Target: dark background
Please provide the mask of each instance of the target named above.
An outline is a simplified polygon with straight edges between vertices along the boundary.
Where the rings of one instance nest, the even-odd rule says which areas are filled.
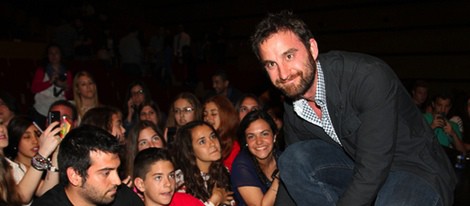
[[[291,10],[304,19],[313,31],[321,52],[332,50],[342,50],[362,52],[378,56],[390,64],[407,87],[416,79],[423,79],[429,82],[431,87],[430,93],[443,90],[458,92],[468,92],[470,88],[470,1],[358,0],[267,1],[187,0],[158,1],[103,0],[105,1],[89,1],[96,13],[88,20],[88,26],[93,24],[101,13],[108,17],[107,24],[115,32],[117,39],[125,35],[127,28],[133,25],[141,29],[146,41],[163,25],[174,35],[177,25],[182,24],[192,38],[192,51],[195,56],[207,36],[216,33],[219,28],[224,28],[224,35],[226,42],[226,61],[222,64],[208,64],[199,66],[197,78],[203,83],[203,91],[210,88],[210,73],[217,68],[227,69],[231,75],[232,83],[243,91],[259,93],[269,85],[252,52],[248,40],[256,24],[269,12],[277,12],[284,9]],[[21,103],[27,106],[31,104],[32,96],[27,91],[35,66],[44,55],[43,49],[49,40],[54,29],[64,19],[68,19],[81,13],[76,9],[85,5],[87,1],[26,0],[0,2],[0,23],[3,27],[0,31],[0,71],[0,81],[2,89],[9,91],[19,82],[26,82],[26,89],[20,90],[17,95]],[[130,80],[115,78],[106,72],[105,81],[97,78],[101,101],[121,107],[125,87]],[[188,88],[162,88],[150,85],[163,108],[176,92]],[[19,61],[20,67],[29,68],[23,71],[26,77],[15,75],[11,79],[6,69],[18,71],[14,61]],[[27,63],[29,58],[33,63]]]

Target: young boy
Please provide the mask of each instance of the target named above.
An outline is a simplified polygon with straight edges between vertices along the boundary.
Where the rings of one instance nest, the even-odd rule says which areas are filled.
[[[190,205],[203,206],[203,203],[190,195],[182,193],[175,193],[176,182],[175,179],[175,169],[167,150],[156,148],[149,148],[139,152],[135,158],[134,165],[134,184],[139,191],[143,193],[145,206],[169,206],[176,205],[181,206]]]

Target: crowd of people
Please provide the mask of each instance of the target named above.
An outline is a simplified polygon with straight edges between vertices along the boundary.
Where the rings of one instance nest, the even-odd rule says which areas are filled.
[[[96,81],[107,81],[96,79],[88,71],[79,71],[73,74],[62,65],[62,48],[55,43],[47,47],[48,61],[37,69],[31,84],[35,102],[28,114],[20,114],[15,100],[5,91],[0,92],[0,205],[179,205],[372,205],[389,205],[393,203],[405,203],[413,205],[451,205],[456,181],[455,173],[450,163],[455,154],[465,155],[470,149],[470,97],[459,98],[443,93],[428,99],[428,84],[420,81],[408,92],[386,64],[377,58],[362,54],[345,52],[331,52],[319,55],[317,43],[303,21],[288,12],[269,15],[260,23],[251,39],[253,49],[273,84],[281,93],[269,90],[259,95],[241,92],[232,83],[226,71],[216,70],[212,76],[213,91],[202,97],[190,92],[176,93],[166,112],[161,110],[144,81],[137,80],[129,84],[125,95],[126,105],[120,108],[100,103]],[[185,62],[184,50],[190,39],[181,27],[175,58]],[[123,64],[130,73],[140,69],[130,59]],[[128,37],[130,46],[137,34],[131,32]],[[59,121],[52,118],[54,113],[59,113]]]

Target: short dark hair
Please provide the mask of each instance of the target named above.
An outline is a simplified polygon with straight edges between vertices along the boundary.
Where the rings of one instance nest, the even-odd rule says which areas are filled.
[[[226,71],[221,69],[217,70],[216,70],[214,74],[213,73],[212,77],[216,77],[214,76],[222,77],[220,78],[224,81],[228,81],[229,76],[228,75]]]
[[[145,180],[145,175],[149,172],[151,165],[159,161],[169,161],[174,165],[170,155],[168,151],[166,149],[156,148],[148,148],[139,152],[136,156],[134,162],[134,168],[133,172],[134,178],[139,177]]]
[[[302,41],[306,48],[310,48],[310,38],[313,38],[313,35],[304,21],[297,17],[290,11],[282,11],[274,15],[271,13],[256,26],[256,30],[254,34],[250,37],[252,44],[252,49],[258,59],[260,59],[259,52],[259,46],[269,37],[273,34],[282,31],[290,31],[296,34],[301,41]]]
[[[85,182],[88,175],[87,170],[91,165],[90,152],[95,151],[95,152],[99,151],[118,155],[120,151],[120,145],[118,139],[105,130],[91,125],[83,125],[74,129],[73,129],[65,136],[60,145],[58,157],[60,172],[60,182],[67,186],[69,182],[66,172],[67,168],[72,168],[83,178],[83,182]]]
[[[70,102],[66,100],[57,100],[50,106],[48,111],[51,111],[52,108],[56,106],[64,106],[70,108],[72,110],[72,114],[73,116],[71,117],[73,121],[77,120],[77,109],[75,105]]]

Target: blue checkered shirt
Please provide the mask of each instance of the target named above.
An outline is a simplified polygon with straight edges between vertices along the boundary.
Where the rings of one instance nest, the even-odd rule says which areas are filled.
[[[322,115],[321,119],[317,116],[313,109],[308,105],[308,101],[305,99],[299,99],[293,102],[294,110],[301,118],[311,123],[320,127],[336,142],[341,145],[341,143],[334,129],[333,125],[331,121],[327,107],[326,94],[325,83],[322,69],[319,61],[317,61],[317,65],[318,79],[315,97],[315,102],[321,109]]]

